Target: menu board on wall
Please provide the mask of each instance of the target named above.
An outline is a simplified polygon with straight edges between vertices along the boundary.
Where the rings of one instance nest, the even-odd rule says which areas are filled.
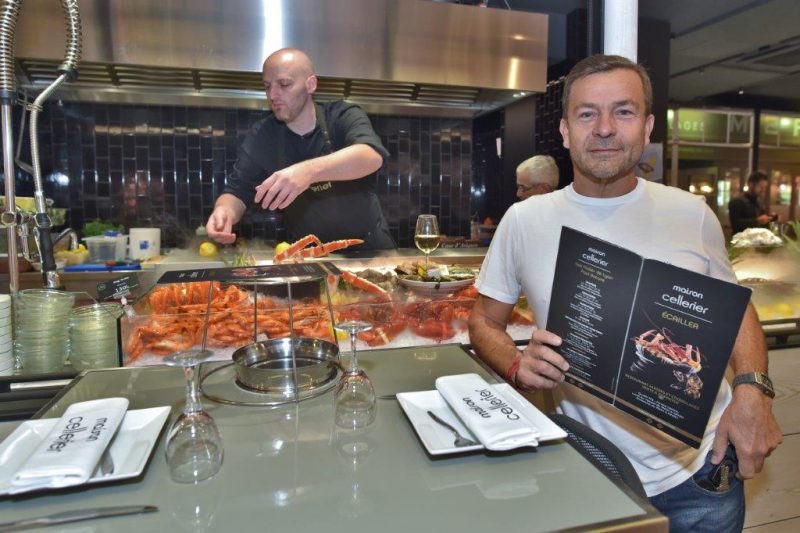
[[[631,251],[563,226],[560,242],[547,325],[547,329],[562,337],[564,343],[557,349],[570,363],[567,381],[693,447],[699,448],[750,297],[749,289],[655,260],[646,259]]]

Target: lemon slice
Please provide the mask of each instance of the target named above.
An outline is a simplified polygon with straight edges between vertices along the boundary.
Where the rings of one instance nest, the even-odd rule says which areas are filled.
[[[202,243],[199,247],[198,253],[202,257],[213,257],[217,256],[219,250],[217,246],[211,242],[207,241]]]
[[[284,241],[276,245],[274,254],[277,255],[283,252],[291,246],[290,243]]]

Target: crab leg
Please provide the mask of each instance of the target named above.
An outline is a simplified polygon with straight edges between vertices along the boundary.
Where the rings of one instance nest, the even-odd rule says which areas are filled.
[[[381,287],[348,271],[342,271],[342,279],[353,286],[368,292],[376,296],[383,301],[391,301],[391,297],[388,292]]]
[[[278,262],[283,261],[293,256],[305,248],[313,244],[321,248],[322,243],[318,237],[313,234],[309,234],[290,245],[286,250],[274,256],[274,261]]]
[[[325,243],[320,246],[302,249],[297,253],[302,257],[306,258],[327,256],[331,252],[352,246],[362,244],[365,242],[361,239],[346,239],[342,240],[338,240]]]

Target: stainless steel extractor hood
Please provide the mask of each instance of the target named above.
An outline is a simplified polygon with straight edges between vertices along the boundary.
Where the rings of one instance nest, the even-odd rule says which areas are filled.
[[[313,58],[320,80],[317,99],[347,98],[374,113],[395,113],[423,115],[470,116],[508,104],[519,93],[545,91],[547,51],[547,15],[416,0],[79,0],[83,29],[83,57],[78,80],[65,84],[58,95],[64,99],[107,102],[247,107],[265,106],[260,73],[263,57],[279,48],[292,46],[304,49]],[[20,88],[38,91],[55,77],[64,38],[63,17],[55,0],[24,0],[18,23],[16,53]]]

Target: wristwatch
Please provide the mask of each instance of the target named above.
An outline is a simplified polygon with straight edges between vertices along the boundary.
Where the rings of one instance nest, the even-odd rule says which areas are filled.
[[[757,387],[762,393],[771,398],[776,397],[771,379],[766,374],[759,372],[755,372],[751,373],[747,373],[738,375],[733,379],[733,388],[741,384],[751,384]]]

